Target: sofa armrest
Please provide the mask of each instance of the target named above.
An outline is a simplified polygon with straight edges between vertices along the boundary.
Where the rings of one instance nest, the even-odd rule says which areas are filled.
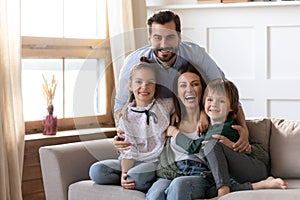
[[[89,175],[88,175],[90,166],[96,161],[101,160],[113,158],[117,158],[118,154],[112,143],[112,138],[105,139],[96,140],[80,142],[48,146],[41,147],[39,150],[40,160],[44,186],[45,194],[47,200],[67,200],[68,193],[68,189],[69,185],[77,181],[89,179]]]

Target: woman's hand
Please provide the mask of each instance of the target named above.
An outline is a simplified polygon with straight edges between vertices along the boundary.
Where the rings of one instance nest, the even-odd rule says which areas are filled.
[[[175,123],[178,123],[179,119],[178,115],[174,112],[171,116],[171,120],[170,124],[173,125],[175,125]]]
[[[200,113],[200,117],[199,121],[197,125],[197,131],[199,134],[200,136],[201,134],[201,133],[206,131],[207,130],[209,126],[209,122],[208,117],[204,111],[205,110],[201,110]]]
[[[179,131],[175,126],[169,126],[166,131],[166,135],[171,137],[176,138],[177,135]]]
[[[126,189],[134,189],[135,187],[135,185],[134,180],[126,180],[127,176],[128,176],[126,172],[122,172],[121,179],[121,186]]]
[[[131,143],[127,142],[124,141],[125,137],[124,138],[124,133],[123,131],[118,129],[117,131],[117,135],[114,137],[113,144],[115,148],[121,152],[125,150],[128,150],[130,147]]]
[[[251,146],[249,142],[249,137],[248,139],[249,134],[248,129],[242,126],[238,125],[232,125],[232,128],[238,131],[239,135],[239,139],[233,146],[233,150],[236,151],[245,153],[250,151],[251,153]]]

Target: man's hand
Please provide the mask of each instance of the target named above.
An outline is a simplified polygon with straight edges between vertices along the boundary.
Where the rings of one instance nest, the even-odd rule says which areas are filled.
[[[125,137],[124,138],[124,133],[123,131],[118,129],[117,131],[117,135],[115,136],[114,137],[113,144],[115,148],[121,152],[125,150],[128,150],[131,144],[132,143],[126,142],[124,141]]]
[[[126,172],[122,172],[121,179],[121,186],[126,189],[134,189],[135,187],[135,185],[134,180],[126,180],[127,176],[128,176]]]
[[[251,151],[251,145],[249,143],[249,137],[248,139],[249,134],[248,129],[239,125],[232,125],[232,128],[238,131],[238,132],[240,136],[238,141],[233,145],[233,151],[244,152],[242,153]]]

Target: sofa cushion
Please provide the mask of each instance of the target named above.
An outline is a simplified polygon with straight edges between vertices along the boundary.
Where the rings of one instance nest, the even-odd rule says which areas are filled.
[[[300,121],[293,121],[281,119],[272,119],[271,135],[270,142],[271,169],[271,173],[275,176],[285,178],[300,178],[300,161],[299,156],[300,134]]]
[[[270,119],[264,118],[260,119],[247,119],[246,121],[249,132],[249,134],[250,138],[251,138],[261,143],[262,143],[264,149],[268,152],[269,152],[269,143],[270,135],[271,123]]]
[[[81,200],[85,199],[92,200],[108,200],[112,199],[131,200],[144,200],[146,195],[142,192],[136,190],[132,190],[124,189],[124,188],[120,186],[108,185],[100,185],[96,184],[90,180],[83,180],[85,181],[81,181],[71,184],[69,187],[68,196],[68,200]]]
[[[218,199],[221,200],[270,200],[268,199],[277,200],[298,200],[300,195],[300,189],[290,189],[286,190],[276,189],[264,189],[260,190],[250,190],[234,192],[225,195]]]

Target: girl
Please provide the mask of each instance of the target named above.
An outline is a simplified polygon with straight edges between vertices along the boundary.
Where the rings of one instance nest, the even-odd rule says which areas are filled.
[[[143,62],[136,64],[132,69],[130,73],[130,78],[129,85],[130,93],[128,103],[124,108],[118,122],[118,129],[122,130],[125,134],[125,141],[132,144],[128,149],[121,152],[118,160],[108,160],[95,163],[90,170],[90,176],[92,180],[99,184],[119,184],[127,189],[136,189],[145,192],[150,188],[156,177],[155,172],[159,156],[162,151],[165,138],[165,131],[169,125],[173,108],[172,99],[163,99],[159,98],[160,86],[155,82],[158,80],[156,71],[158,66],[142,57]]]

